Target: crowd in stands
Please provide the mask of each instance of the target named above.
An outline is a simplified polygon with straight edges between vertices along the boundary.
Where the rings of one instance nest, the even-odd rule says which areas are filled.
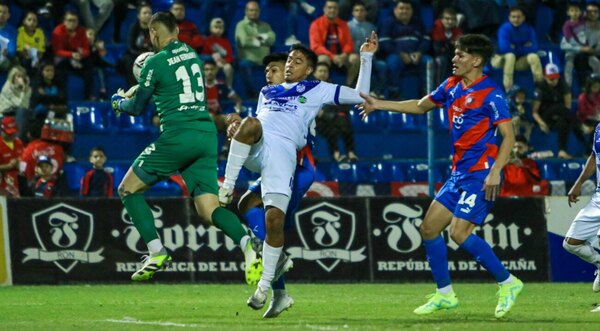
[[[158,10],[168,10],[178,19],[179,39],[194,48],[203,60],[207,102],[210,111],[216,114],[244,113],[243,102],[256,99],[264,80],[262,59],[271,52],[284,51],[294,43],[305,43],[319,56],[314,78],[354,86],[358,75],[360,45],[373,30],[378,32],[381,48],[374,61],[372,95],[398,100],[404,98],[402,78],[415,75],[420,95],[425,89],[426,65],[433,62],[433,80],[436,86],[451,75],[455,41],[464,33],[483,33],[496,43],[496,52],[486,73],[500,72],[498,84],[506,90],[518,143],[527,145],[533,130],[546,134],[555,129],[558,139],[557,158],[570,159],[574,156],[568,151],[568,137],[573,133],[586,152],[590,152],[594,128],[600,121],[600,0],[539,1],[533,0],[448,0],[426,1],[402,0],[318,0],[259,0],[169,1],[101,0],[88,1],[0,0],[0,75],[3,83],[0,94],[0,115],[2,119],[2,139],[0,149],[8,151],[0,156],[0,189],[3,195],[48,197],[72,194],[64,185],[63,162],[71,161],[70,151],[73,140],[73,123],[67,102],[74,100],[67,85],[70,76],[82,77],[84,100],[105,100],[119,87],[126,88],[137,84],[131,68],[138,55],[152,50],[148,26],[152,13]],[[324,107],[317,118],[316,133],[326,140],[331,159],[338,163],[358,161],[350,107]],[[91,170],[82,177],[80,196],[112,196],[113,178],[102,166],[111,152],[96,146],[90,152]],[[538,5],[549,6],[555,14],[554,22],[545,35],[537,35],[536,9]],[[282,22],[268,21],[261,16],[261,9],[280,6],[286,16],[277,18]],[[515,72],[530,72],[531,87],[515,85]],[[106,82],[111,75],[121,75],[128,86],[113,86]],[[518,152],[511,167],[532,163],[520,161],[525,153]],[[135,11],[137,17],[127,26],[121,27],[127,15]],[[124,50],[117,56],[109,50],[116,45]],[[433,21],[423,19],[427,10],[432,10]],[[300,20],[308,21],[305,32],[301,30]],[[14,8],[22,15],[17,19],[11,15]],[[533,177],[540,178],[539,172],[532,171]],[[549,54],[548,48],[562,51]],[[221,154],[226,159],[226,145]],[[111,35],[105,34],[111,24]]]

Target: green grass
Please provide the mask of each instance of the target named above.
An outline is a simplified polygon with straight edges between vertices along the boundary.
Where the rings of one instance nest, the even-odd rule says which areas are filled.
[[[506,318],[499,321],[494,318],[496,285],[492,284],[459,284],[454,286],[461,303],[456,310],[438,312],[428,316],[416,316],[411,311],[425,301],[425,296],[433,291],[432,284],[346,284],[342,285],[324,284],[289,284],[288,290],[295,300],[295,305],[276,319],[262,320],[263,311],[253,311],[244,303],[255,288],[241,285],[159,284],[56,286],[17,286],[0,288],[0,330],[178,330],[193,329],[216,330],[392,330],[529,330],[600,330],[600,315],[589,312],[600,299],[600,294],[592,293],[590,284],[527,283],[516,305]],[[157,322],[178,324],[167,326],[156,325]],[[155,324],[133,324],[132,321]]]

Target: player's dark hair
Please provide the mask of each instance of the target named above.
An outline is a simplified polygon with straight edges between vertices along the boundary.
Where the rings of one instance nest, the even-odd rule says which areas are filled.
[[[281,52],[277,53],[273,53],[268,55],[263,58],[262,62],[263,66],[267,66],[269,63],[274,62],[284,62],[284,64],[287,60],[288,54],[286,53]]]
[[[444,14],[451,15],[456,18],[457,14],[457,12],[455,8],[451,7],[445,7],[442,12],[441,16],[442,18]]]
[[[141,1],[143,2],[139,2],[137,8],[137,13],[139,14],[143,8],[148,7],[152,10],[152,7],[150,3],[149,2]]]
[[[290,53],[293,51],[298,51],[302,53],[306,58],[310,67],[314,69],[316,66],[318,60],[317,56],[312,50],[307,47],[303,45],[298,43],[290,47]]]
[[[92,152],[100,152],[104,154],[105,156],[106,154],[105,149],[99,146],[95,146],[91,148],[89,156],[90,156],[94,153]]]
[[[480,56],[483,60],[482,66],[486,64],[489,61],[493,54],[493,47],[488,37],[482,34],[467,34],[462,36],[457,40],[456,45],[456,49],[474,55]]]
[[[169,12],[158,12],[154,14],[153,14],[150,20],[149,25],[152,25],[156,23],[159,23],[166,27],[169,32],[175,32],[177,28],[177,23],[175,18],[173,14]]]

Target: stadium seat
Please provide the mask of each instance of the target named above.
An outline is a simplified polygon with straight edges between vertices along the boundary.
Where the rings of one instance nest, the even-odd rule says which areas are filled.
[[[371,181],[376,184],[379,183],[389,183],[392,179],[392,164],[385,162],[376,163],[372,164],[369,170],[369,173]]]
[[[554,19],[555,11],[551,8],[543,4],[536,4],[535,25],[534,27],[539,44],[540,43],[544,43],[551,42],[549,38],[550,30],[552,26]]]
[[[148,132],[146,120],[145,116],[130,116],[126,114],[121,114],[118,118],[118,128],[119,132],[126,133],[144,133]]]
[[[74,120],[74,125],[76,133],[98,133],[105,132],[106,128],[104,120],[104,113],[108,103],[102,102],[69,102],[69,108]]]
[[[565,180],[568,186],[575,182],[580,174],[583,168],[585,163],[581,161],[569,160],[571,161],[564,161],[560,166],[559,174],[559,178]]]
[[[331,171],[332,179],[337,182],[350,183],[357,183],[359,180],[359,176],[356,164],[343,162],[341,163],[333,163],[331,167]]]
[[[389,120],[389,127],[392,132],[399,132],[409,130],[416,130],[420,127],[417,123],[418,119],[415,117],[419,115],[414,115],[402,113],[396,113],[388,112]]]
[[[407,180],[411,182],[427,182],[428,178],[429,166],[424,163],[417,163],[415,164],[410,164],[407,169]],[[434,168],[434,182],[442,182],[442,177],[438,169]]]
[[[432,5],[422,4],[420,7],[420,13],[421,21],[425,30],[425,31],[428,35],[431,34],[435,19],[435,18]]]
[[[431,111],[432,112],[433,120],[433,125],[435,129],[440,130],[449,130],[449,125],[450,125],[447,111],[445,109],[441,108],[436,108]]]
[[[113,187],[114,189],[118,188],[119,185],[123,179],[128,169],[128,166],[117,164],[110,164],[105,166],[105,169],[112,174],[113,178]]]
[[[349,114],[352,125],[355,132],[366,133],[373,133],[380,132],[387,127],[387,120],[389,119],[389,115],[386,112],[378,111],[372,113],[363,121],[362,117],[359,110],[355,108],[350,108]]]
[[[152,5],[153,12],[165,11],[169,11],[171,6],[173,2],[173,0],[152,0],[151,3],[151,7]]]
[[[70,73],[67,76],[67,91],[68,99],[72,101],[75,100],[84,100],[84,80],[80,77],[74,74]]]
[[[400,82],[400,86],[401,96],[402,100],[417,99],[421,97],[421,88],[422,82],[421,77],[417,74],[408,73],[403,75]]]
[[[147,192],[146,190],[146,195],[151,196],[162,196],[167,197],[178,196],[182,196],[182,191],[180,186],[173,182],[165,179],[159,182],[153,186]]]
[[[81,180],[87,171],[87,166],[79,163],[63,163],[63,170],[66,177],[68,187],[71,191],[75,192],[75,191],[79,192],[81,185]]]
[[[540,172],[540,174],[542,178],[550,181],[553,180],[558,180],[559,178],[557,175],[557,171],[555,167],[555,162],[550,161],[546,160],[537,160],[536,163]]]

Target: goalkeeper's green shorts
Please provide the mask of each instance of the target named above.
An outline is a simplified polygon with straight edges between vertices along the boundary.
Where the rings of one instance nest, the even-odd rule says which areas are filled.
[[[177,172],[181,174],[192,197],[206,193],[218,194],[217,170],[218,142],[216,133],[187,129],[171,130],[163,132],[157,140],[145,148],[136,159],[132,165],[133,171],[144,183],[151,186]]]

